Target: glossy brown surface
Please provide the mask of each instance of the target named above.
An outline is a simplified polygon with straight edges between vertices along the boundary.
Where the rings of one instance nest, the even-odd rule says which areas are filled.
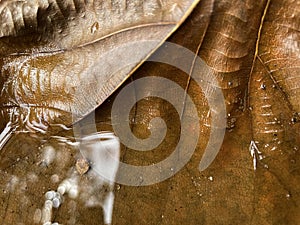
[[[1,98],[0,102],[4,116],[15,109],[25,116],[29,115],[33,120],[37,116],[47,123],[62,122],[68,125],[72,124],[71,112],[77,114],[79,119],[92,111],[108,97],[132,72],[153,51],[182,23],[196,5],[197,1],[124,1],[85,1],[77,0],[73,1],[33,2],[19,2],[11,1],[0,1],[0,31]],[[132,46],[129,51],[121,50],[128,44],[143,40],[156,42],[144,45],[143,49]],[[125,68],[116,69],[121,54],[125,58],[134,58],[133,62]],[[24,109],[30,104],[30,110],[19,109],[20,104]],[[90,96],[87,102],[85,96]],[[12,120],[20,120],[19,117]],[[118,57],[118,62],[114,59]]]
[[[111,109],[115,98],[122,89],[135,80],[149,76],[165,77],[179,84],[191,97],[197,107],[200,124],[200,137],[194,155],[186,166],[169,179],[153,185],[136,187],[121,185],[115,185],[115,200],[113,218],[113,224],[197,224],[208,225],[231,224],[291,225],[300,224],[300,216],[299,125],[299,104],[298,97],[300,52],[299,47],[300,6],[298,1],[288,0],[250,1],[201,0],[187,20],[168,40],[188,48],[203,59],[214,71],[225,97],[227,110],[227,126],[225,138],[221,149],[213,163],[206,170],[199,172],[198,166],[209,138],[210,124],[209,107],[202,90],[191,77],[193,70],[193,61],[187,63],[191,65],[191,74],[186,74],[171,66],[159,63],[146,62],[133,73],[129,79],[96,110],[97,131],[113,131]],[[66,131],[50,127],[52,136],[21,134],[14,136],[1,151],[1,193],[0,224],[31,224],[37,208],[41,208],[44,202],[43,195],[47,190],[55,189],[57,185],[53,176],[65,177],[70,169],[74,169],[78,155],[76,148],[59,144],[53,135],[72,139],[72,130]],[[149,121],[156,116],[164,119],[168,127],[165,139],[156,149],[148,152],[135,151],[122,145],[120,161],[135,165],[150,165],[162,160],[172,153],[179,139],[180,133],[180,119],[188,115],[188,105],[180,115],[175,111],[172,105],[161,99],[150,97],[138,102],[132,110],[128,121],[134,134],[141,139],[150,136]],[[67,199],[60,209],[54,212],[53,218],[63,224],[100,224],[102,217],[101,207],[87,208],[82,201]],[[46,165],[40,159],[46,144],[53,146],[59,154],[52,164]],[[84,191],[93,183],[92,176],[89,172],[82,175],[80,182]],[[161,83],[144,83],[145,88],[160,89]],[[82,120],[79,124],[88,131],[90,125],[88,120]],[[185,104],[186,96],[173,94]],[[157,49],[156,54],[164,54],[165,47]],[[179,54],[173,58],[181,58]],[[95,188],[96,193],[102,192]]]

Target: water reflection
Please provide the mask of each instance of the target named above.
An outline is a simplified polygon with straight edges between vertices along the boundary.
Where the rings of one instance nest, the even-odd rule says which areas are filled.
[[[9,122],[1,133],[0,136],[0,149],[2,149],[5,144],[10,138],[12,134],[13,130],[13,129],[11,124],[13,123]]]
[[[0,211],[1,219],[6,224],[86,224],[87,219],[84,215],[86,211],[88,215],[92,215],[94,210],[96,216],[92,218],[88,218],[89,223],[102,224],[102,220],[107,224],[111,224],[114,200],[114,181],[118,169],[120,149],[119,139],[113,134],[108,132],[101,132],[90,134],[76,140],[72,136],[72,130],[67,129],[63,132],[67,135],[61,136],[46,135],[41,132],[29,133],[14,129],[10,122],[0,135],[0,145],[1,149],[0,156],[1,161],[0,176],[0,197],[2,204]],[[103,219],[100,212],[103,211]]]

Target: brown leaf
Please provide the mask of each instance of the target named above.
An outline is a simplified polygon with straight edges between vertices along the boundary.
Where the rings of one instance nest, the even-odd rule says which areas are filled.
[[[178,84],[193,99],[198,111],[198,115],[190,115],[190,107],[186,104],[187,96],[174,91],[174,96],[182,102],[184,110],[179,114],[171,104],[164,100],[154,97],[148,97],[138,102],[132,109],[128,119],[122,123],[129,123],[134,135],[139,138],[147,138],[150,134],[150,120],[155,117],[163,118],[168,128],[165,138],[159,146],[151,151],[141,152],[122,146],[122,162],[142,166],[151,165],[168,157],[174,150],[180,138],[182,119],[200,116],[200,138],[193,156],[187,165],[171,178],[153,185],[136,187],[121,185],[116,190],[113,224],[201,224],[205,225],[224,224],[258,224],[267,225],[300,223],[299,210],[299,124],[298,83],[300,7],[297,1],[290,0],[256,1],[202,0],[185,23],[167,40],[189,49],[199,56],[212,68],[219,83],[217,88],[223,92],[226,101],[227,113],[227,128],[222,147],[213,163],[205,171],[199,171],[198,167],[210,137],[211,125],[211,118],[209,105],[203,90],[192,77],[198,72],[192,60],[188,61],[178,53],[171,58],[179,59],[191,68],[190,73],[186,74],[177,68],[157,62],[146,62],[110,97],[96,110],[97,130],[113,130],[113,117],[111,110],[115,99],[130,83],[140,79],[154,76],[168,79]],[[16,157],[23,158],[31,152],[23,150],[20,154],[13,150],[14,142],[9,142],[1,156],[1,163],[6,166],[17,165],[17,173],[12,166],[7,172],[15,174],[32,167],[26,164],[27,160],[17,163]],[[93,215],[100,215],[99,208],[90,211],[76,201],[78,207],[75,213],[77,222],[87,224],[97,223]],[[161,83],[154,80],[140,85],[137,93],[146,93],[158,90],[162,92],[169,91]],[[6,219],[13,221],[15,214],[7,209],[16,207],[11,196],[9,200],[2,194],[2,202],[6,203]],[[74,160],[70,154],[65,167],[59,169],[51,167],[50,171],[58,171],[63,176]],[[67,207],[57,212],[56,218],[63,222],[68,220]],[[89,121],[82,120],[79,124],[85,133],[91,130]],[[157,55],[167,54],[167,44],[155,51]],[[66,137],[71,133],[63,131],[57,135]],[[141,184],[154,177],[142,177]],[[63,149],[67,154],[74,153],[74,149]],[[82,222],[86,215],[92,215],[86,221]],[[23,138],[24,143],[30,142],[30,138]],[[163,133],[160,126],[154,131]],[[54,140],[50,138],[49,143],[55,146]],[[119,176],[126,176],[123,171],[119,171]],[[40,183],[47,183],[44,177]],[[36,194],[32,193],[31,197],[36,199]],[[192,131],[184,130],[192,136]],[[127,174],[126,179],[130,179],[131,174]],[[2,180],[9,180],[8,175]]]
[[[0,27],[2,27],[0,35],[1,75],[0,85],[2,90],[0,103],[4,121],[9,120],[8,115],[14,110],[25,117],[29,116],[30,120],[39,120],[46,125],[50,123],[61,123],[69,125],[91,112],[109,96],[149,54],[155,50],[183,21],[195,6],[198,1],[148,1],[144,2],[136,1],[118,1],[114,2],[90,1],[69,1],[37,2],[4,1],[0,2]],[[20,121],[22,116],[16,116],[11,122]],[[134,44],[142,41],[146,42],[142,47]],[[127,65],[129,58],[131,63]],[[76,115],[73,119],[71,114]]]
[[[239,1],[215,1],[208,27],[196,28],[194,23],[204,25],[206,21],[195,19],[201,15],[197,10],[203,10],[211,1],[202,1],[186,23],[169,40],[190,48],[201,56],[214,70],[226,100],[228,115],[228,129],[220,152],[213,164],[205,171],[199,172],[197,168],[207,142],[209,130],[203,126],[206,121],[201,119],[203,138],[189,164],[180,172],[169,180],[151,187],[123,187],[117,196],[115,220],[122,216],[121,224],[126,224],[127,220],[134,224],[184,224],[259,224],[299,224],[299,153],[298,122],[297,87],[297,64],[299,60],[298,46],[300,41],[297,39],[299,15],[297,3],[290,1],[250,1],[243,3]],[[177,116],[163,101],[149,100],[137,103],[134,115],[133,133],[142,138],[148,133],[146,128],[150,117],[160,116],[172,125],[170,129],[171,136],[167,136],[164,143],[153,151],[152,155],[126,150],[124,157],[125,161],[132,164],[144,163],[156,159],[156,162],[168,156],[177,144],[176,139],[178,133]],[[193,98],[197,105],[200,118],[205,118],[208,110],[205,98],[189,78],[173,68],[166,69],[161,65],[144,64],[134,75],[135,79],[153,75],[166,77],[179,83]],[[159,89],[160,84],[144,84]],[[128,195],[130,197],[132,204],[128,203]],[[165,49],[159,49],[162,55]],[[184,98],[174,93],[178,98]],[[138,210],[145,207],[145,211]]]

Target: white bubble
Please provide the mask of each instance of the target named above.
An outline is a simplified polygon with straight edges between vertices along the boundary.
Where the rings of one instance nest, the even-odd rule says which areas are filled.
[[[53,205],[53,202],[50,200],[46,200],[45,203],[45,209],[52,209]]]
[[[48,200],[52,200],[55,196],[55,191],[49,191],[45,193],[45,198]]]
[[[56,197],[51,201],[53,202],[53,206],[54,208],[58,208],[59,207],[61,203],[61,199]]]
[[[68,196],[72,199],[73,199],[77,198],[78,194],[78,190],[77,186],[73,187],[69,190]]]

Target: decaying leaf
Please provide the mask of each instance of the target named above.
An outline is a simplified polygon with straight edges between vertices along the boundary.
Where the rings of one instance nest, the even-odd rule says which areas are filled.
[[[299,195],[299,134],[297,94],[297,65],[299,61],[299,37],[299,6],[297,1],[202,1],[186,23],[169,40],[192,49],[213,68],[226,100],[228,116],[227,121],[229,127],[220,152],[213,164],[206,171],[200,172],[196,170],[209,136],[206,125],[210,121],[206,119],[208,108],[205,97],[187,77],[173,68],[165,69],[160,65],[144,65],[133,75],[135,79],[150,75],[155,75],[167,77],[182,85],[197,104],[202,121],[200,143],[190,163],[179,173],[170,180],[152,187],[123,187],[117,197],[116,210],[120,209],[114,218],[124,224],[128,221],[141,224],[184,224],[299,224]],[[149,163],[166,158],[175,147],[179,137],[174,134],[179,133],[174,122],[178,116],[162,101],[148,99],[137,104],[132,116],[135,120],[132,130],[137,136],[144,137],[149,133],[147,126],[150,117],[160,116],[170,122],[172,128],[164,143],[151,154],[139,153],[127,149],[124,154],[124,161],[133,164],[142,164],[149,159]],[[198,10],[209,9],[213,5],[206,21]],[[160,84],[152,84],[153,88],[159,88]],[[146,207],[146,213],[137,210]],[[99,108],[99,120],[103,116]],[[127,201],[127,208],[121,207]],[[203,27],[198,30],[195,24]],[[129,195],[132,200],[128,202]]]
[[[54,123],[72,124],[72,112],[76,117],[75,122],[93,110],[107,98],[151,52],[161,44],[183,21],[195,6],[197,1],[117,1],[75,1],[71,0],[63,1],[11,1],[0,1],[0,22],[1,88],[1,105],[2,121],[23,122],[21,117],[29,117],[27,123],[34,121],[45,124]],[[118,68],[118,64],[131,58],[131,64]],[[145,41],[143,48],[133,43]],[[16,118],[9,118],[8,114]]]
[[[183,24],[168,40],[189,49],[202,58],[212,69],[226,100],[227,112],[227,128],[222,147],[214,162],[206,170],[199,172],[198,166],[209,138],[211,127],[210,109],[203,91],[191,77],[196,72],[193,61],[187,62],[191,68],[189,75],[172,66],[153,62],[146,62],[134,72],[124,84],[96,110],[97,130],[113,130],[111,110],[115,98],[129,83],[145,77],[154,76],[166,78],[180,85],[193,100],[197,108],[200,121],[200,138],[194,154],[189,163],[179,172],[167,180],[150,186],[140,186],[134,187],[121,185],[116,191],[113,219],[113,224],[201,224],[205,225],[236,224],[288,225],[300,224],[300,216],[299,125],[298,81],[299,77],[299,30],[300,6],[298,1],[290,0],[244,0],[202,0]],[[181,118],[189,118],[189,109],[186,104],[186,96],[174,92],[175,97],[181,100],[185,108],[180,115],[167,101],[151,96],[138,102],[132,109],[128,119],[123,123],[130,123],[133,134],[139,138],[147,138],[151,133],[149,122],[152,118],[159,117],[164,120],[168,128],[165,139],[158,147],[151,151],[141,152],[123,146],[121,160],[125,163],[142,166],[154,164],[168,157],[174,150],[180,138]],[[1,152],[2,188],[7,190],[6,183],[12,188],[15,179],[10,174],[22,177],[27,175],[24,171],[41,171],[33,161],[38,159],[39,151],[33,152],[30,147],[37,149],[41,141],[23,136],[12,139]],[[76,200],[68,202],[68,206],[57,211],[55,218],[64,223],[75,218],[74,224],[87,224],[100,223],[93,217],[101,215],[100,208],[88,209]],[[28,183],[27,203],[35,201],[40,204],[37,193],[42,193],[43,186],[53,188],[55,183],[48,184],[48,179],[54,171],[62,177],[74,163],[74,149],[65,145],[60,152],[64,152],[65,164],[55,168],[56,164],[50,166],[50,170],[42,171],[47,177],[40,179],[40,185],[34,188],[34,183]],[[15,221],[27,221],[34,212],[34,206],[28,207],[26,212],[16,213],[23,209],[26,202],[19,206],[15,196],[19,196],[26,191],[21,189],[16,194],[12,191],[10,195],[0,194],[3,208],[0,212],[4,220],[11,224]],[[155,82],[146,84],[138,91],[161,90],[162,84]],[[79,123],[84,131],[90,129],[91,124],[84,120]],[[70,131],[63,130],[56,136],[67,137],[72,135]],[[163,45],[154,54],[164,54],[167,48]],[[50,55],[57,66],[64,61]],[[15,151],[21,143],[28,144],[22,151]],[[55,145],[55,136],[43,141]],[[33,60],[40,65],[49,66],[41,57],[41,61]],[[127,34],[131,38],[139,38],[138,32]],[[69,209],[74,213],[74,218],[67,214]],[[95,104],[88,97],[85,102]],[[181,59],[179,53],[172,57]],[[19,181],[15,187],[23,187]],[[7,63],[15,56],[9,56]],[[65,107],[65,100],[60,104]],[[80,54],[77,59],[82,59]]]

